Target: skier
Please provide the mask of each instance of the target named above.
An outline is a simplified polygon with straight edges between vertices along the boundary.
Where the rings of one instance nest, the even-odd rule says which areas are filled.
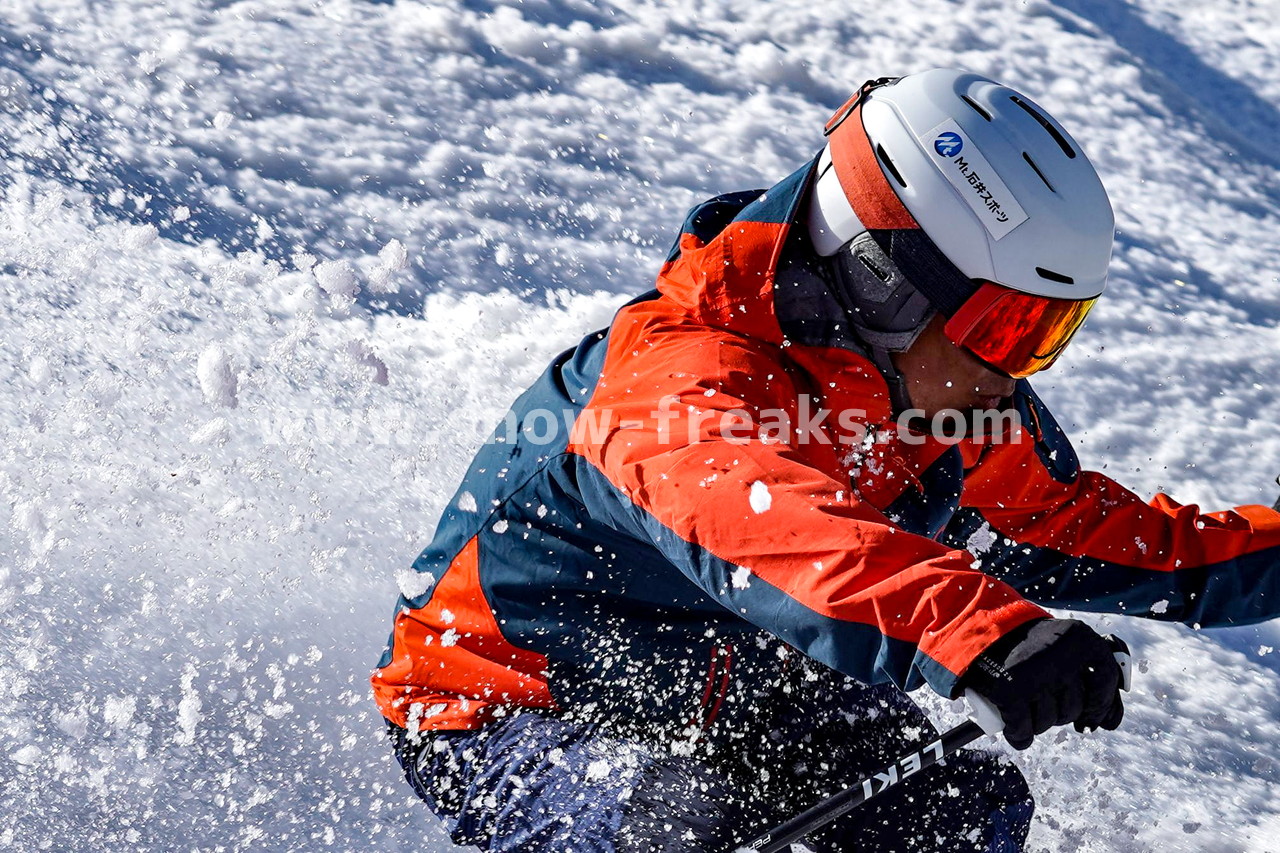
[[[936,70],[868,83],[828,122],[822,153],[771,189],[722,195],[693,209],[652,290],[622,307],[609,326],[555,359],[478,454],[415,566],[418,587],[402,597],[372,685],[408,781],[461,842],[489,851],[710,851],[729,849],[931,739],[935,730],[904,692],[926,685],[946,698],[972,687],[1001,711],[1008,743],[1021,750],[1052,726],[1113,729],[1121,722],[1120,673],[1106,640],[1080,621],[1050,617],[1041,604],[1212,625],[1269,619],[1280,599],[1280,513],[1257,505],[1208,514],[1159,495],[1149,505],[1105,476],[1081,470],[1068,440],[1025,378],[1055,361],[1103,290],[1113,237],[1113,213],[1094,168],[1068,133],[1026,96],[971,72]],[[992,754],[970,750],[913,778],[807,840],[813,850],[1022,850],[1033,800],[1018,770]]]

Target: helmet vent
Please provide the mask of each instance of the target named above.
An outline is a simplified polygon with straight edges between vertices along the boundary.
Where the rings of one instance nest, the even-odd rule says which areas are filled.
[[[1065,284],[1074,284],[1074,279],[1070,276],[1052,271],[1041,267],[1036,267],[1035,270],[1041,277],[1047,280]]]
[[[1052,137],[1067,156],[1074,159],[1076,154],[1060,131],[1044,116],[1022,99],[1014,95],[1011,100],[1035,119]]]
[[[889,282],[891,277],[887,272],[881,269],[872,262],[865,254],[857,253],[855,256],[873,275],[883,282]]]
[[[1022,156],[1044,183],[1048,187],[1051,192],[1057,192],[1027,152],[1023,152]]]
[[[990,113],[973,100],[967,96],[961,94],[960,98],[972,108],[972,109],[989,122],[992,121],[992,117]]]
[[[894,164],[885,151],[882,145],[877,144],[876,151],[878,157],[885,167],[902,187],[906,188],[907,184]]]

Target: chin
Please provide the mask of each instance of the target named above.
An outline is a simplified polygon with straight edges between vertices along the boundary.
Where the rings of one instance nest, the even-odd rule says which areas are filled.
[[[930,433],[935,416],[943,412],[959,413],[961,417],[961,429],[958,436],[964,439],[992,439],[991,429],[996,425],[990,421],[991,413],[1008,409],[1011,398],[1002,398],[998,405],[987,406],[971,401],[950,406],[924,409],[925,414],[911,419],[910,428],[913,432],[926,434]],[[946,428],[951,429],[955,422],[952,418],[947,418]]]

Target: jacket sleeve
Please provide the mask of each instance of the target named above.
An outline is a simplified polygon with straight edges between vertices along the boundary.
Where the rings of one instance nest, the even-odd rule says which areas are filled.
[[[1257,622],[1280,615],[1280,513],[1257,504],[1209,514],[1160,494],[1149,503],[1100,473],[1079,470],[1076,455],[1046,408],[1025,383],[1018,396],[1024,429],[1010,441],[985,448],[966,477],[961,509],[948,532],[948,541],[966,546],[980,559],[983,570],[1005,580],[1032,600],[1056,607],[1137,615],[1207,627]]]
[[[900,530],[872,506],[858,500],[838,474],[812,464],[798,446],[769,435],[782,411],[796,423],[798,391],[784,370],[777,347],[694,323],[644,321],[641,306],[615,320],[600,382],[580,419],[606,427],[593,436],[580,429],[569,449],[582,459],[580,484],[588,500],[614,514],[613,523],[651,541],[701,589],[737,615],[778,636],[807,655],[862,681],[890,680],[907,690],[925,682],[942,695],[953,695],[958,677],[981,650],[1019,624],[1047,614],[1010,588],[975,571],[969,554]]]

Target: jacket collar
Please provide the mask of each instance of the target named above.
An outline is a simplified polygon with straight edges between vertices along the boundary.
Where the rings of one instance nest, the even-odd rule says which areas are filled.
[[[842,324],[843,310],[830,291],[814,276],[798,287],[796,281],[779,282],[779,264],[800,217],[800,209],[815,176],[818,161],[816,157],[771,188],[718,196],[692,209],[677,243],[658,277],[658,290],[685,308],[694,320],[782,348],[783,357],[814,378],[814,385],[830,410],[863,409],[871,423],[887,423],[893,415],[887,383]],[[807,234],[797,233],[791,245],[807,246]]]

